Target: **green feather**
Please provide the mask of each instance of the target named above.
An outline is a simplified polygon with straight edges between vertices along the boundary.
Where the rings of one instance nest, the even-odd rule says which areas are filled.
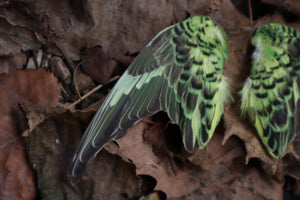
[[[219,26],[209,17],[195,16],[177,24],[169,27],[157,34],[140,52],[140,53],[121,77],[103,103],[88,127],[71,163],[69,171],[72,175],[73,181],[79,178],[86,162],[94,155],[103,148],[105,144],[126,134],[127,129],[135,123],[143,118],[151,115],[161,110],[167,112],[170,118],[179,125],[183,135],[183,142],[187,150],[192,151],[197,141],[200,150],[206,145],[212,136],[218,123],[224,111],[224,105],[230,97],[229,85],[226,80],[222,75],[224,60],[228,58],[226,54],[227,50],[226,40],[227,35],[223,29]]]
[[[265,25],[258,28],[252,39],[252,44],[256,47],[252,57],[252,63],[251,74],[248,78],[241,92],[242,97],[241,110],[243,115],[247,115],[256,129],[263,143],[271,156],[277,159],[286,151],[288,145],[295,137],[299,130],[299,88],[300,58],[300,32],[290,27],[276,23]]]

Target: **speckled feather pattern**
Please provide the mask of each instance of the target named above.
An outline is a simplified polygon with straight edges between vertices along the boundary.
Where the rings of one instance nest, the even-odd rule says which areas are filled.
[[[116,84],[101,106],[87,129],[70,165],[69,172],[72,177],[73,182],[79,178],[86,163],[110,141],[123,136],[132,125],[138,121],[159,111],[165,111],[174,122],[179,125],[182,132],[184,146],[189,151],[193,151],[195,144],[201,149],[209,142],[224,111],[224,104],[231,98],[229,86],[226,79],[222,74],[224,61],[227,57],[227,48],[226,41],[227,35],[223,29],[214,22],[211,18],[203,16],[195,16],[184,21],[166,28],[156,35],[142,50]]]
[[[272,23],[259,27],[252,39],[252,44],[256,47],[252,57],[252,64],[251,73],[244,85],[241,94],[242,96],[241,109],[243,116],[247,115],[252,123],[255,127],[263,143],[271,156],[277,159],[286,151],[288,145],[295,137],[299,130],[299,90],[300,58],[300,32],[290,27],[276,23]]]

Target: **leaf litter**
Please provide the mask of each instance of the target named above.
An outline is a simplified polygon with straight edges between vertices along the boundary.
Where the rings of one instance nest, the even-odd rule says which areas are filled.
[[[9,198],[14,199],[32,199],[35,195],[36,190],[35,187],[33,172],[27,164],[27,160],[25,152],[23,138],[21,138],[20,130],[25,122],[19,111],[18,104],[23,103],[38,105],[56,106],[57,105],[60,92],[60,85],[55,77],[50,73],[42,69],[34,70],[19,71],[8,75],[0,75],[0,111],[1,115],[0,122],[0,136],[1,140],[0,157],[0,172],[1,170],[0,182],[5,184],[0,184],[0,199],[5,199]]]
[[[238,5],[245,1],[234,0],[186,1],[181,0],[153,2],[138,0],[123,1],[119,0],[107,1],[92,0],[88,1],[77,1],[71,4],[67,1],[44,1],[34,2],[26,1],[10,1],[0,6],[0,18],[2,38],[0,42],[0,54],[5,61],[0,67],[1,73],[6,73],[0,80],[2,102],[10,106],[2,106],[3,112],[0,126],[4,143],[1,147],[1,168],[10,169],[7,177],[13,177],[11,183],[0,187],[0,195],[14,197],[18,199],[31,199],[35,196],[45,199],[166,199],[241,199],[282,199],[285,174],[299,180],[299,162],[291,153],[277,162],[269,157],[259,140],[253,127],[245,120],[240,117],[239,105],[240,101],[238,93],[249,72],[251,65],[250,56],[252,52],[250,41],[252,34],[259,25],[272,22],[278,22],[300,28],[289,16],[296,16],[295,7],[290,4],[280,2],[282,7],[293,14],[285,15],[280,6],[274,2],[263,0],[264,5],[276,7],[275,11],[264,15],[254,14],[253,27],[246,13],[238,10]],[[128,131],[127,135],[117,141],[119,147],[114,143],[109,144],[95,159],[91,161],[82,180],[75,186],[71,185],[66,174],[66,168],[85,128],[111,86],[95,93],[76,105],[76,110],[68,110],[61,108],[50,108],[58,105],[58,96],[61,95],[59,106],[68,107],[78,96],[75,85],[82,84],[78,93],[85,94],[93,85],[91,78],[95,82],[105,83],[113,76],[121,74],[131,61],[133,56],[157,33],[165,27],[182,20],[191,15],[209,15],[229,33],[228,45],[229,49],[229,58],[224,67],[224,74],[230,81],[235,102],[227,106],[223,119],[211,141],[204,150],[195,149],[194,153],[190,154],[184,150],[179,129],[168,121],[163,115],[139,123]],[[34,51],[43,46],[44,52],[53,54],[64,70],[70,71],[68,77],[73,77],[76,72],[80,74],[75,81],[65,79],[59,76],[55,65],[48,69],[56,75],[62,83],[62,94],[57,93],[59,87],[57,83],[56,88],[48,84],[53,82],[53,75],[40,69],[21,72],[15,71],[22,68],[28,55],[27,50]],[[37,92],[21,90],[29,85],[38,88]],[[77,72],[74,66],[80,60],[85,61]],[[299,154],[298,139],[296,139],[292,148]],[[155,180],[156,184],[150,184],[144,176]],[[35,73],[48,75],[40,75],[41,80],[36,77]],[[94,107],[87,106],[95,101]],[[27,146],[24,152],[24,138]],[[21,78],[22,82],[12,82]],[[256,3],[252,1],[254,11]],[[15,92],[19,95],[10,95]],[[9,83],[4,82],[10,79]]]

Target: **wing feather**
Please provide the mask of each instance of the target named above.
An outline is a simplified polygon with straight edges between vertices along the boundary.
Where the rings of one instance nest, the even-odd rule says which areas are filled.
[[[171,119],[177,123],[181,129],[183,134],[183,141],[187,150],[192,151],[197,140],[200,149],[204,147],[211,137],[218,123],[207,126],[214,121],[219,122],[224,109],[224,104],[230,96],[228,83],[215,81],[222,78],[223,61],[226,56],[227,47],[225,40],[227,36],[223,29],[217,25],[208,17],[195,16],[180,23],[169,27],[159,33],[150,42],[140,53],[121,77],[103,103],[88,127],[70,165],[69,171],[74,182],[79,178],[86,162],[94,155],[102,149],[105,144],[113,139],[116,139],[124,135],[129,127],[139,120],[161,110],[166,111]],[[216,95],[208,100],[203,99],[203,91],[204,85],[208,90],[212,89]],[[200,135],[205,133],[205,137]],[[220,91],[218,88],[224,88]]]
[[[300,64],[300,32],[290,27],[281,24],[273,23],[259,27],[252,39],[252,43],[256,48],[252,56],[253,62],[250,76],[247,80],[241,92],[242,96],[242,102],[241,109],[243,115],[248,115],[256,129],[264,145],[272,157],[278,159],[286,151],[288,144],[296,137],[298,123],[297,119],[298,113],[297,107],[299,99],[299,81],[300,75],[297,69]]]

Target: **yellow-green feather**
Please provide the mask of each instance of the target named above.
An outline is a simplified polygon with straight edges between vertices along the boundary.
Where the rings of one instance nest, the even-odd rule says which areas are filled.
[[[75,182],[78,179],[87,161],[96,153],[108,142],[123,136],[127,132],[128,128],[141,119],[161,110],[167,112],[170,118],[178,124],[182,132],[183,138],[183,142],[187,150],[192,151],[197,141],[199,148],[203,148],[208,143],[214,132],[216,127],[219,122],[224,111],[224,105],[230,97],[229,86],[225,78],[222,74],[224,60],[228,58],[226,54],[227,50],[226,40],[227,35],[223,29],[214,22],[211,18],[203,16],[195,16],[163,30],[154,37],[146,47],[141,50],[139,54],[118,81],[101,106],[87,129],[82,140],[70,165],[69,172]]]
[[[241,92],[242,97],[241,102],[241,110],[243,116],[248,116],[250,120],[255,127],[263,143],[271,156],[277,159],[285,152],[288,144],[293,140],[297,133],[298,117],[299,92],[300,56],[300,32],[290,27],[276,23],[260,26],[252,39],[252,44],[256,47],[252,57],[252,65],[250,77],[247,79]]]

